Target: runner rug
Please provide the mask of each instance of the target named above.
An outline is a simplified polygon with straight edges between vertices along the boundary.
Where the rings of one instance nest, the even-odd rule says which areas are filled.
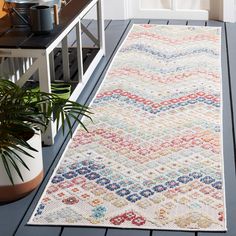
[[[226,231],[224,191],[222,140],[221,65],[221,28],[182,26],[152,25],[134,25],[114,59],[104,81],[91,106],[93,113],[93,122],[83,119],[89,131],[79,128],[66,150],[59,164],[53,174],[28,224],[93,226],[179,230]]]

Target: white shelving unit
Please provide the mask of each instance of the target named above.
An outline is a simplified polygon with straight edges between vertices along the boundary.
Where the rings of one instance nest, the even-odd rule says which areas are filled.
[[[29,60],[28,65],[22,73],[19,73],[19,67],[17,69],[13,67],[12,80],[20,86],[23,86],[38,70],[38,77],[40,90],[46,92],[51,92],[51,82],[56,79],[52,69],[54,64],[53,57],[54,49],[60,45],[62,53],[63,80],[70,81],[69,55],[68,52],[68,35],[74,28],[76,29],[77,53],[78,80],[76,82],[76,86],[69,100],[76,100],[88,81],[97,65],[105,54],[104,18],[103,17],[103,0],[90,0],[86,6],[66,27],[57,37],[53,38],[52,43],[45,48],[26,48],[22,47],[18,48],[8,48],[6,47],[0,48],[0,58],[8,58],[8,61],[11,62],[11,67],[13,66],[18,59],[25,58]],[[82,31],[95,43],[98,48],[98,51],[96,55],[85,72],[83,70],[83,65],[82,44],[81,35]],[[94,7],[96,8],[97,18],[98,34],[97,38],[82,24],[82,20],[87,13]],[[48,128],[42,137],[44,144],[51,145],[54,143],[54,138],[57,132],[55,123],[52,121],[48,124]]]

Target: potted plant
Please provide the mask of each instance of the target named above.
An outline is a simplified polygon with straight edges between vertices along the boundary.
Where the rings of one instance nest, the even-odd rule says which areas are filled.
[[[63,135],[65,130],[65,123],[68,125],[70,134],[72,135],[72,126],[70,118],[73,118],[77,121],[86,129],[83,123],[79,120],[78,116],[82,115],[91,119],[90,115],[91,113],[87,107],[60,97],[52,93],[47,93],[20,87],[9,81],[4,79],[0,79],[0,201],[11,201],[22,197],[31,191],[39,185],[43,177],[43,168],[41,144],[41,132],[45,131],[48,123],[53,115],[57,123],[57,129],[61,120]]]

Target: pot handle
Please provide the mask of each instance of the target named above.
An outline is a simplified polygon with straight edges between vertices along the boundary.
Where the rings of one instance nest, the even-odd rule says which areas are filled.
[[[56,4],[53,5],[54,15],[54,21],[55,25],[59,25],[59,20],[58,9],[58,5]]]

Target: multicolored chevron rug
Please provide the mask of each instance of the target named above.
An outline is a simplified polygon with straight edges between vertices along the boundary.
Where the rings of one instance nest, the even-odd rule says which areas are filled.
[[[94,226],[179,230],[226,231],[224,190],[222,138],[221,67],[221,28],[181,26],[150,25],[134,25],[127,38],[115,57],[103,83],[91,106],[94,113],[93,118],[94,123],[85,120],[89,133],[79,128],[69,145],[48,184],[28,224]]]

